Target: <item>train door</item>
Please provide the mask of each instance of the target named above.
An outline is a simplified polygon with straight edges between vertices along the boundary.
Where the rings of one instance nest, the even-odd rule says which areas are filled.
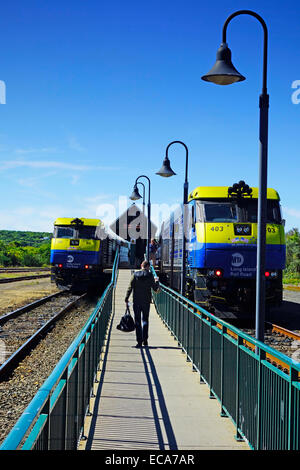
[[[190,268],[191,268],[195,267],[196,261],[196,243],[197,239],[196,230],[196,214],[195,201],[192,201],[189,212],[189,216],[188,249],[188,264]]]

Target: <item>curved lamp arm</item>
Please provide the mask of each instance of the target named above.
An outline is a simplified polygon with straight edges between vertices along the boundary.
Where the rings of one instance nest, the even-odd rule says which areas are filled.
[[[184,142],[180,141],[172,141],[171,144],[170,142],[166,148],[166,158],[168,158],[168,154],[169,148],[170,146],[176,143],[178,143],[184,146],[186,151],[186,158],[185,175],[185,183],[189,182],[188,181],[188,148]]]
[[[150,191],[151,183],[149,177],[145,175],[140,175],[140,176],[136,178],[135,184],[137,184],[139,179],[140,178],[144,177],[145,178],[148,180],[149,192],[148,197],[149,195],[148,199],[150,202]]]
[[[143,182],[139,182],[138,180],[137,184],[139,184],[143,186],[143,205],[145,205],[145,186]]]
[[[235,17],[242,14],[247,14],[256,18],[261,24],[263,28],[264,34],[264,38],[263,61],[263,89],[262,87],[263,94],[267,94],[267,58],[268,36],[268,32],[266,24],[262,17],[256,13],[250,10],[239,10],[228,17],[223,26],[222,38],[222,42],[225,43],[227,42],[226,39],[227,28],[230,21]]]

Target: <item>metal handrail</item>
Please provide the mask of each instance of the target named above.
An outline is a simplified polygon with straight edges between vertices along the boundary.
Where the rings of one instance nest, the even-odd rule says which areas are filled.
[[[115,287],[119,258],[119,251],[116,251],[111,280],[102,295],[89,319],[79,334],[62,357],[48,378],[41,387],[2,444],[0,450],[14,450],[23,445],[22,449],[26,450],[36,448],[45,450],[54,449],[76,449],[78,440],[83,427],[83,422],[87,409],[90,395],[100,358],[100,354],[103,346],[107,325],[112,309],[112,293]],[[77,380],[77,384],[71,389],[77,394],[75,398],[76,404],[74,414],[70,419],[70,412],[65,405],[65,417],[58,416],[64,421],[63,436],[59,438],[55,437],[51,440],[51,427],[56,428],[50,421],[55,419],[55,408],[60,399],[65,403],[71,400],[68,396],[68,388],[71,388],[71,381]],[[80,425],[73,424],[78,421],[78,414],[80,414],[81,421]],[[104,324],[100,324],[103,315],[105,315]],[[71,436],[67,430],[67,426],[71,427]],[[85,394],[81,404],[81,393]],[[87,391],[85,382],[88,382],[89,388]],[[86,356],[91,360],[86,362]],[[73,417],[75,422],[71,423]],[[67,418],[69,421],[66,425]]]

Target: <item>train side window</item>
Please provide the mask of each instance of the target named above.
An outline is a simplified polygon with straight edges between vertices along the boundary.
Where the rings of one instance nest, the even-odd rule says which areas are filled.
[[[194,223],[197,222],[203,222],[205,221],[204,210],[204,203],[201,201],[197,201],[195,202],[194,217]]]
[[[195,208],[194,204],[192,204],[191,213],[190,224],[193,229],[195,226]]]

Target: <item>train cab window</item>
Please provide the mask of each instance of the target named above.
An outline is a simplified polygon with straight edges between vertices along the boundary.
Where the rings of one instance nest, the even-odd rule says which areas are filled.
[[[82,239],[95,239],[96,233],[96,227],[90,226],[84,226],[79,228],[79,233],[78,237]]]
[[[238,217],[237,208],[235,204],[231,203],[219,202],[221,203],[215,203],[205,202],[204,204],[205,218],[206,222],[234,222],[238,221]]]
[[[257,223],[257,216],[258,208],[257,199],[255,200],[246,200],[240,203],[243,215],[243,221],[246,222]],[[279,202],[274,200],[267,200],[267,223],[281,224],[282,220]]]
[[[54,229],[54,238],[63,238],[68,239],[75,238],[75,229],[71,227],[65,227],[67,226],[59,227],[61,226],[56,226]]]

